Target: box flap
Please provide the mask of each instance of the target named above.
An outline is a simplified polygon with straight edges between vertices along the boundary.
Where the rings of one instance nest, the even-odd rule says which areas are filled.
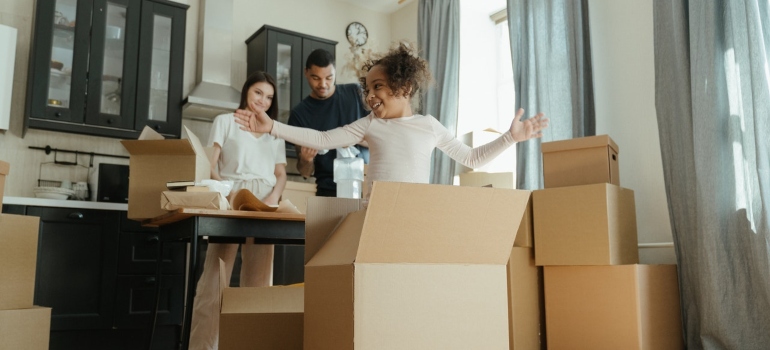
[[[9,173],[10,165],[9,163],[4,161],[0,160],[0,175],[6,175]],[[2,195],[1,193],[0,195]]]
[[[253,314],[304,313],[304,287],[273,286],[271,287],[253,287],[225,288],[222,297],[221,314]]]
[[[224,292],[224,289],[228,287],[228,282],[226,276],[227,276],[226,271],[226,266],[223,260],[220,257],[219,262],[219,292],[218,296],[219,306],[221,312],[222,300]]]
[[[318,266],[352,264],[355,261],[361,235],[362,228],[366,217],[366,210],[361,210],[349,214],[344,218],[323,245],[306,265],[309,266]]]
[[[530,191],[504,189],[400,183],[376,182],[373,188],[362,232],[356,261],[363,263],[421,263],[506,264],[519,226],[528,203]]]
[[[196,156],[196,177],[195,181],[198,182],[204,179],[209,179],[210,177],[211,169],[209,157],[197,136],[184,125],[184,130],[195,152]]]
[[[142,131],[139,137],[138,136],[138,140],[161,140],[165,139],[163,136],[148,126],[145,126]]]
[[[326,241],[340,223],[345,217],[349,213],[363,209],[362,202],[360,199],[337,198],[331,197],[307,197],[307,211],[305,223],[305,263],[306,265]]]
[[[186,139],[180,139],[176,140],[121,140],[121,143],[131,156],[152,155],[158,156],[173,155],[195,155],[195,151],[191,144],[190,140]]]
[[[541,143],[541,149],[543,153],[554,152],[586,148],[598,147],[608,145],[618,153],[619,153],[619,149],[616,143],[607,135],[599,135],[595,136],[556,141]]]

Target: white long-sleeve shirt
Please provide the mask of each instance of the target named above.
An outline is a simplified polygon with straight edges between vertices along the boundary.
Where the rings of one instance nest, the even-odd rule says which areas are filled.
[[[496,157],[515,142],[510,132],[505,132],[494,141],[476,148],[469,147],[456,138],[434,117],[421,115],[389,119],[380,119],[371,114],[346,126],[323,132],[305,128],[299,128],[275,122],[271,131],[271,135],[305,147],[317,149],[331,149],[353,145],[366,141],[370,151],[370,161],[368,171],[368,182],[377,181],[420,183],[429,183],[432,152],[436,147],[456,161],[473,168],[482,166]]]

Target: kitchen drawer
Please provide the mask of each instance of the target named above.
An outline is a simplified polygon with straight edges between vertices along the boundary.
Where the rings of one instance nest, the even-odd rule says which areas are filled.
[[[151,312],[154,306],[155,288],[156,280],[154,275],[126,275],[118,277],[114,325],[116,329],[145,328],[151,324]],[[184,289],[184,275],[163,275],[157,319],[157,325],[172,325],[181,324],[183,313]]]
[[[3,204],[2,207],[2,212],[3,214],[7,214],[24,215],[26,210],[26,207],[22,205],[15,205]]]
[[[159,242],[158,233],[144,232],[121,232],[118,255],[118,274],[156,274],[156,267],[157,251]],[[163,246],[161,269],[162,274],[181,274],[185,272],[186,252],[186,244],[182,244],[174,242],[170,243],[166,242]]]

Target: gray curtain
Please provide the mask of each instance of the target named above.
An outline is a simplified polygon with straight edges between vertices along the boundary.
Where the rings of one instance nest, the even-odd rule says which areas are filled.
[[[587,0],[507,0],[507,12],[510,36],[516,97],[515,107],[525,109],[525,118],[542,111],[551,121],[542,138],[517,144],[517,188],[533,190],[543,187],[540,143],[577,137],[595,135],[595,115],[593,99],[593,87],[590,51],[590,40]]]
[[[768,55],[770,48],[770,21],[767,0],[654,0],[654,33],[657,115],[666,188],[679,272],[685,340],[689,349],[770,349],[770,232],[767,224],[770,205],[770,102]]]
[[[457,122],[459,87],[460,13],[458,0],[420,0],[418,11],[418,41],[422,56],[429,64],[435,80],[435,86],[427,89],[423,93],[420,113],[434,115],[451,133],[456,134]],[[435,151],[433,156],[431,182],[437,184],[452,184],[454,173],[454,161],[440,151]]]

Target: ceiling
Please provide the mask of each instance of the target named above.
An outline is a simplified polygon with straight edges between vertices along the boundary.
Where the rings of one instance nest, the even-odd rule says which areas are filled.
[[[408,4],[417,0],[350,0],[337,0],[339,1],[351,4],[369,9],[378,12],[388,14],[392,13],[402,8]],[[401,2],[399,5],[399,1]]]

